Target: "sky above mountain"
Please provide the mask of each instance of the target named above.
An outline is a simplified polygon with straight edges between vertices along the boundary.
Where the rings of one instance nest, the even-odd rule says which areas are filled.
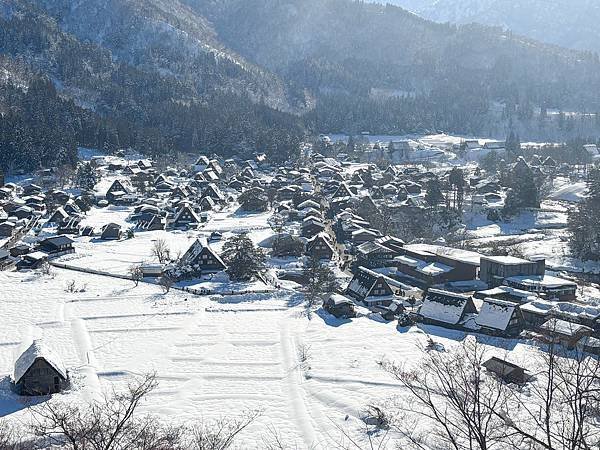
[[[516,33],[549,43],[580,50],[588,50],[600,52],[600,30],[597,25],[600,21],[600,3],[596,0],[430,0],[371,0],[380,3],[391,3],[409,10],[425,18],[439,22],[448,22],[462,24],[475,22],[490,25],[506,27]]]

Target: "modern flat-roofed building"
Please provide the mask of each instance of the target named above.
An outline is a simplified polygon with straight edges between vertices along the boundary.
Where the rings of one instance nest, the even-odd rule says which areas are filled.
[[[526,276],[543,276],[545,273],[545,260],[542,258],[531,260],[527,260],[510,256],[482,256],[480,262],[480,279],[486,283],[490,288],[504,284],[504,280],[511,277]]]

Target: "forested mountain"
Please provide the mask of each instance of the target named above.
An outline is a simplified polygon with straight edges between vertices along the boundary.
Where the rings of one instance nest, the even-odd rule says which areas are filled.
[[[507,0],[372,0],[381,3],[390,3],[400,6],[428,19],[439,22],[448,22],[460,24],[471,23],[479,23],[496,26],[502,26],[522,35],[569,48],[600,52],[600,31],[597,25],[600,20],[600,3],[595,0],[529,0],[525,1]]]
[[[477,25],[459,27],[432,23],[400,8],[345,0],[185,0],[197,11],[201,11],[213,24],[222,42],[246,58],[272,70],[297,87],[306,87],[321,97],[315,113],[311,114],[319,130],[340,130],[384,132],[404,132],[416,130],[449,130],[467,133],[489,132],[504,133],[503,127],[522,120],[532,121],[536,108],[595,112],[600,110],[600,66],[597,56],[575,52],[512,35],[501,30]],[[545,137],[547,123],[517,124],[526,136]],[[500,108],[500,116],[488,114]]]
[[[9,74],[21,65],[27,68],[17,82],[9,75],[0,80],[8,89],[0,89],[1,129],[11,129],[15,120],[31,129],[40,128],[40,146],[53,147],[52,133],[45,133],[45,124],[58,119],[52,109],[38,108],[37,115],[30,114],[25,99],[31,96],[29,87],[46,79],[48,89],[36,93],[43,105],[59,93],[76,111],[68,117],[63,117],[59,127],[72,144],[66,153],[73,154],[75,144],[111,149],[131,146],[150,153],[208,150],[228,154],[255,149],[270,151],[283,158],[299,144],[304,129],[299,118],[272,108],[277,106],[282,110],[294,109],[286,100],[283,83],[274,76],[211,44],[213,37],[202,26],[202,19],[183,8],[187,15],[161,16],[155,7],[160,2],[119,0],[112,5],[102,0],[80,2],[0,0],[0,52],[4,57],[4,71]],[[25,148],[29,144],[4,133],[0,138],[0,159],[5,169],[23,164],[23,160],[13,148]],[[47,152],[55,158],[25,158],[27,168],[63,162],[62,153]],[[168,25],[167,19],[180,26]]]
[[[27,168],[73,161],[76,144],[111,149],[131,146],[152,154],[207,150],[227,155],[262,150],[282,159],[294,151],[307,132],[362,131],[389,133],[440,131],[504,136],[509,129],[520,132],[523,138],[547,138],[598,134],[599,124],[594,116],[548,118],[546,109],[600,112],[600,64],[597,57],[532,41],[495,29],[475,25],[460,27],[431,23],[400,8],[340,0],[0,0],[0,165],[7,168],[23,166]]]

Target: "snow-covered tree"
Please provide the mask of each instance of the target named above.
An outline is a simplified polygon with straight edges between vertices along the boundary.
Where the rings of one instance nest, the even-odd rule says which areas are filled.
[[[588,197],[584,199],[573,209],[569,212],[568,227],[570,235],[569,245],[574,255],[580,258],[585,259],[600,260],[600,169],[592,169],[588,176]]]
[[[436,206],[440,203],[444,201],[444,196],[442,192],[440,180],[437,178],[432,178],[427,182],[426,187],[425,199],[428,204],[432,206]]]
[[[96,184],[98,180],[94,170],[90,163],[85,163],[80,165],[77,171],[76,179],[78,187],[82,189],[88,190],[92,190]]]
[[[324,298],[337,290],[338,285],[334,272],[327,266],[322,264],[318,258],[309,257],[304,266],[303,274],[306,281],[305,296],[308,308],[314,306],[322,302]]]
[[[265,268],[266,257],[262,249],[256,247],[246,233],[243,233],[232,237],[226,241],[223,247],[222,257],[228,266],[227,271],[230,278],[235,281],[249,280],[256,274]]]

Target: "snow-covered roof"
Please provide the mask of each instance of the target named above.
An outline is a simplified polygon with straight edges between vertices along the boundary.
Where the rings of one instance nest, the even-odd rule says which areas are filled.
[[[15,363],[13,376],[15,383],[18,383],[28,370],[34,363],[37,359],[42,358],[49,364],[65,379],[67,379],[67,373],[66,369],[58,355],[48,347],[40,340],[35,340],[25,352],[17,359]]]
[[[450,324],[456,324],[461,320],[465,307],[469,300],[469,296],[444,291],[436,289],[429,289],[427,296],[420,308],[419,313],[426,318]]]
[[[329,297],[328,302],[332,303],[337,306],[338,305],[353,303],[352,300],[347,297],[340,294],[334,293]]]
[[[541,326],[543,329],[566,336],[574,336],[580,332],[585,331],[591,331],[591,328],[586,326],[570,322],[560,319],[554,319],[554,318],[547,321],[543,324]]]
[[[183,214],[187,212],[190,216],[190,220],[193,222],[199,223],[200,221],[199,217],[197,215],[193,209],[188,205],[184,205],[178,212],[174,220],[174,222],[179,222],[182,218]]]
[[[479,266],[482,255],[478,253],[466,250],[436,245],[426,244],[409,244],[404,246],[408,250],[414,252],[436,255],[436,256],[445,257],[466,264]]]
[[[213,250],[205,238],[198,238],[190,247],[183,256],[180,260],[185,264],[195,264],[196,260],[203,250],[206,249],[208,250],[219,264],[226,266],[225,264],[218,254],[215,252]]]
[[[537,300],[527,303],[521,306],[522,311],[544,315],[548,314],[552,312],[559,314],[563,317],[569,316],[574,318],[578,317],[582,317],[594,319],[600,317],[600,307],[588,305],[581,305],[569,302],[555,302],[542,299],[537,299]]]
[[[506,329],[515,310],[515,305],[512,303],[496,299],[486,298],[481,307],[480,311],[475,320],[477,324],[483,327],[491,328],[500,330],[504,330]]]
[[[453,267],[437,262],[432,262],[432,263],[421,260],[404,255],[396,257],[393,260],[401,263],[406,265],[423,274],[433,276],[438,275],[443,273],[447,273],[454,269]]]
[[[578,285],[574,282],[557,277],[546,275],[530,275],[528,276],[515,276],[505,279],[509,282],[517,283],[521,285],[533,288],[543,288],[548,289],[568,287],[574,287]]]
[[[352,235],[353,237],[364,234],[368,235],[377,236],[378,234],[377,232],[370,230],[362,228],[360,228],[352,232]]]
[[[318,210],[320,207],[320,205],[316,202],[312,200],[306,200],[298,205],[297,209],[300,210],[302,210],[308,208],[313,208]]]
[[[487,256],[483,257],[484,259],[501,264],[506,265],[514,265],[525,264],[530,263],[530,261],[520,258],[508,255],[506,256]]]
[[[480,291],[475,294],[480,298],[492,297],[505,294],[513,297],[520,298],[522,302],[526,300],[533,301],[538,300],[538,296],[532,292],[518,289],[508,286],[503,285],[493,288]]]
[[[393,251],[389,248],[383,245],[374,241],[369,241],[364,243],[357,247],[357,251],[363,255],[367,255],[377,253],[389,253]]]
[[[354,275],[347,288],[347,291],[359,296],[363,299],[368,296],[378,280],[382,279],[391,287],[401,287],[400,283],[382,274],[366,268],[362,266],[360,266]]]

